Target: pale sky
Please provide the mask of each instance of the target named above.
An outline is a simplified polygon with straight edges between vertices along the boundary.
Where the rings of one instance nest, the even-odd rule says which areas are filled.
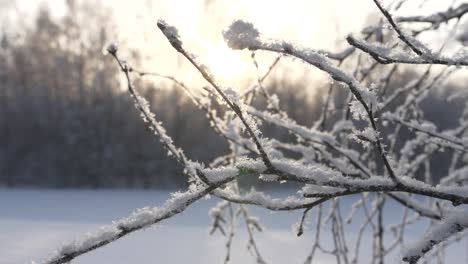
[[[189,81],[198,79],[199,75],[186,61],[179,57],[156,27],[156,18],[163,18],[178,28],[182,39],[191,52],[198,54],[213,70],[220,80],[229,83],[235,83],[241,77],[255,77],[256,72],[250,58],[250,53],[246,51],[241,52],[229,50],[223,40],[221,33],[234,19],[243,19],[254,23],[264,36],[270,38],[283,38],[301,44],[315,48],[336,48],[336,41],[343,42],[347,33],[359,30],[367,18],[367,13],[373,6],[372,2],[367,0],[344,1],[334,0],[323,1],[319,0],[285,0],[210,0],[166,0],[154,1],[136,0],[130,2],[125,0],[114,6],[117,17],[127,17],[126,21],[134,21],[124,24],[125,32],[133,32],[129,45],[149,47],[143,49],[156,63],[150,62],[148,65],[157,72],[174,75],[174,71],[182,65],[183,78]],[[275,58],[275,54],[263,54],[258,55],[261,61],[260,67],[267,68],[270,62]],[[287,75],[303,76],[303,70],[299,70]],[[357,14],[348,11],[352,9],[361,11]],[[132,25],[142,25],[136,28]],[[303,68],[300,63],[298,68]]]
[[[221,33],[234,19],[241,19],[252,22],[266,38],[280,38],[315,49],[340,50],[347,46],[345,39],[349,33],[357,33],[369,19],[370,12],[378,13],[372,0],[134,0],[130,1],[120,0],[101,0],[105,5],[110,7],[114,12],[121,37],[125,40],[119,48],[123,55],[129,47],[140,49],[144,56],[144,70],[170,75],[189,83],[200,85],[204,83],[197,72],[174,50],[156,26],[157,19],[162,18],[179,29],[182,40],[191,53],[198,54],[200,59],[211,67],[222,83],[233,85],[245,85],[245,80],[255,78],[256,73],[248,51],[230,51],[223,41]],[[399,14],[424,14],[436,9],[443,10],[454,0],[426,0],[425,9],[420,9],[421,0],[408,0]],[[306,76],[313,81],[324,74],[301,63],[287,60],[280,65],[287,70],[288,78],[302,78]],[[40,1],[16,0],[18,9],[27,12],[32,12]],[[261,70],[265,70],[274,59],[276,54],[258,53]],[[47,0],[57,14],[63,13],[65,0]],[[10,0],[0,0],[0,5],[5,5]]]

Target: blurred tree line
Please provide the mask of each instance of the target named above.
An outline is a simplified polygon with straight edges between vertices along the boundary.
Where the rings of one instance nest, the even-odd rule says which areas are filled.
[[[102,188],[120,187],[163,188],[181,186],[185,181],[180,167],[170,158],[159,144],[158,139],[146,128],[126,91],[122,91],[118,69],[111,59],[102,52],[103,47],[117,38],[112,23],[112,13],[102,7],[95,7],[96,3],[67,1],[68,12],[59,19],[54,19],[46,5],[41,7],[33,24],[12,35],[2,33],[0,55],[0,186],[31,186],[65,188],[73,187]],[[152,83],[140,81],[138,85],[141,94],[147,98],[177,144],[186,149],[190,157],[207,162],[227,150],[227,145],[210,127],[203,112],[196,108],[178,87],[157,87]],[[306,112],[307,99],[298,99],[290,91],[290,105],[303,106],[296,108]],[[131,58],[132,64],[138,64],[139,52],[133,51]]]
[[[0,186],[12,187],[23,186],[66,188],[123,188],[163,188],[180,187],[186,183],[181,169],[173,159],[168,157],[155,136],[146,128],[126,91],[121,91],[120,74],[112,59],[102,53],[103,46],[116,39],[111,12],[103,7],[96,7],[96,3],[67,1],[67,13],[55,20],[46,6],[41,7],[32,25],[19,30],[13,36],[4,32],[1,36],[0,55]],[[227,151],[227,144],[211,128],[203,112],[196,108],[177,86],[160,87],[151,82],[139,80],[137,85],[142,95],[146,98],[177,144],[186,150],[188,157],[207,163]],[[320,118],[326,92],[306,92],[315,89],[329,89],[327,84],[317,87],[304,82],[292,83],[285,79],[274,79],[268,83],[268,90],[279,95],[281,108],[301,124],[310,126]],[[445,108],[445,102],[436,99],[427,106],[439,121],[449,120],[454,111],[436,111],[433,107]],[[263,127],[264,134],[288,141],[292,138],[287,132],[271,127]],[[337,89],[334,99],[334,104],[345,104],[347,97],[343,89]],[[137,51],[132,51],[131,63],[138,65],[140,57]],[[401,75],[401,84],[410,79],[415,74],[407,73]],[[265,105],[261,97],[256,104]],[[331,113],[328,119],[332,120],[334,115],[339,113]]]

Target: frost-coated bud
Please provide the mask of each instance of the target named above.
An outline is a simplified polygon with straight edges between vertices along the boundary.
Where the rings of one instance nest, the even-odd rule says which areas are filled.
[[[170,25],[165,21],[161,19],[157,22],[158,29],[159,28],[169,41],[172,46],[179,52],[185,52],[182,48],[182,42],[180,39],[178,31],[176,27]]]
[[[241,50],[246,48],[252,50],[259,44],[259,38],[260,34],[258,30],[254,26],[252,23],[246,22],[241,20],[237,20],[232,23],[228,29],[223,32],[223,36],[229,47],[233,49],[237,49]]]
[[[107,46],[107,50],[110,54],[115,55],[117,53],[118,49],[118,45],[116,43],[112,43]]]

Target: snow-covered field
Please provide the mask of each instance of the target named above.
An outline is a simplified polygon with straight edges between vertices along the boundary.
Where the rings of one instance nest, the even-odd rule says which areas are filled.
[[[169,192],[145,191],[62,191],[40,190],[0,190],[0,264],[28,263],[41,260],[50,254],[63,243],[131,213],[136,208],[161,205],[169,196]],[[225,253],[225,244],[226,238],[217,233],[211,237],[208,233],[211,221],[208,214],[209,208],[218,202],[213,198],[198,202],[181,214],[163,222],[159,225],[130,235],[107,246],[78,258],[73,263],[207,263],[222,263]],[[312,244],[314,230],[310,229],[301,237],[297,237],[292,231],[291,226],[299,220],[301,212],[281,212],[273,213],[253,207],[251,212],[258,217],[267,231],[256,235],[263,257],[270,263],[302,263],[307,255]],[[247,237],[242,225],[239,224],[233,246],[232,263],[254,263],[252,256],[246,251]],[[349,240],[353,241],[358,223],[352,223],[345,228],[349,231]],[[457,253],[454,259],[465,259],[465,246],[461,245],[454,249]],[[398,213],[390,212],[387,218],[389,223],[399,221]],[[327,256],[321,256],[323,263],[335,263]],[[392,263],[401,263],[398,254],[394,254]],[[415,228],[410,231],[416,234],[421,230]],[[312,214],[310,222],[315,218]]]

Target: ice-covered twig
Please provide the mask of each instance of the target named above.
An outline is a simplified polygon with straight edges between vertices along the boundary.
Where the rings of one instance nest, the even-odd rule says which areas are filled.
[[[432,227],[423,239],[411,246],[409,246],[404,254],[403,260],[411,264],[415,264],[428,252],[437,245],[443,241],[456,234],[468,228],[468,212],[462,211],[451,214],[438,224]]]
[[[468,165],[457,169],[455,169],[448,174],[447,176],[442,178],[440,184],[443,185],[447,186],[464,183],[464,182],[468,182]]]
[[[419,64],[432,64],[451,65],[468,66],[468,57],[465,55],[458,55],[450,57],[445,56],[433,53],[428,47],[399,27],[396,22],[390,14],[382,5],[379,0],[374,0],[374,2],[398,35],[399,37],[415,54],[410,54],[401,50],[386,47],[381,45],[368,43],[367,41],[359,40],[350,35],[346,38],[349,44],[369,54],[377,61],[382,64],[396,63]],[[467,7],[462,7],[462,13],[451,18],[460,17],[468,11]]]
[[[235,233],[237,222],[237,215],[234,211],[234,209],[232,203],[229,203],[229,213],[231,222],[230,225],[228,237],[226,244],[226,253],[224,262],[225,264],[229,263],[229,262],[231,258],[232,244]]]
[[[169,41],[172,46],[180,53],[201,73],[203,77],[219,94],[239,118],[244,125],[249,135],[254,142],[258,150],[263,161],[270,171],[272,172],[276,171],[271,162],[258,137],[258,133],[255,132],[252,123],[247,122],[247,118],[239,105],[242,102],[240,102],[237,94],[232,94],[235,92],[231,89],[223,90],[216,82],[214,78],[205,65],[198,63],[193,55],[188,53],[183,47],[176,28],[167,24],[164,20],[159,20],[157,24],[159,28]]]
[[[238,20],[231,24],[228,30],[223,33],[226,41],[229,46],[234,49],[265,50],[290,55],[298,58],[328,73],[334,80],[347,84],[357,100],[361,102],[365,108],[370,107],[367,105],[372,105],[376,106],[375,98],[354,78],[335,66],[327,59],[326,55],[322,54],[318,51],[304,48],[300,48],[292,44],[285,41],[263,41],[260,37],[258,30],[250,23]],[[256,32],[256,34],[250,33],[251,32]]]
[[[257,264],[265,264],[267,263],[264,258],[260,252],[259,248],[254,236],[254,230],[257,229],[257,231],[262,231],[262,230],[259,225],[256,218],[252,218],[249,214],[246,208],[242,205],[240,205],[239,209],[241,214],[243,215],[244,220],[247,232],[249,237],[248,240],[248,246],[247,244],[248,249],[251,249],[253,254],[254,254]]]
[[[401,177],[401,183],[395,183],[391,179],[375,176],[365,179],[355,179],[347,177],[334,170],[317,165],[313,166],[309,166],[285,159],[280,160],[272,160],[273,164],[281,173],[277,179],[308,184],[339,188],[338,190],[332,189],[326,192],[312,193],[305,192],[304,197],[314,197],[331,198],[366,192],[403,192],[420,195],[450,201],[455,205],[468,204],[468,196],[465,195],[467,191],[465,187],[446,186],[437,186],[435,187],[420,181],[406,177]],[[205,169],[200,171],[207,176],[209,180],[216,183],[225,181],[239,174],[238,167],[247,168],[253,173],[262,174],[268,170],[258,161],[250,161],[242,163],[246,165],[212,169]],[[292,202],[291,208],[307,208],[304,202],[294,201],[286,201],[286,207],[283,203],[272,202],[271,198],[260,196],[251,196],[249,197],[237,198],[237,202],[242,203],[257,204],[273,210],[282,210],[288,207],[287,204]],[[236,194],[226,195],[220,194],[224,199],[235,202]]]
[[[357,237],[355,242],[355,246],[354,255],[351,262],[352,263],[354,264],[359,263],[359,256],[361,244],[364,234],[364,232],[369,225],[373,230],[377,229],[373,222],[373,219],[377,213],[377,209],[375,206],[370,213],[367,207],[367,198],[364,194],[361,200],[362,202],[362,206],[365,217],[365,221],[362,222],[357,233]]]
[[[163,206],[151,208],[143,208],[136,211],[129,216],[120,220],[116,221],[111,225],[102,227],[97,231],[93,233],[89,233],[82,237],[70,243],[64,245],[49,258],[41,263],[46,264],[55,264],[68,263],[79,256],[104,246],[129,234],[155,224],[161,221],[169,218],[184,211],[188,206],[202,198],[213,191],[218,186],[210,186],[208,187],[197,187],[184,193],[175,193],[171,199],[166,202]]]
[[[272,211],[290,211],[304,209],[317,206],[329,200],[329,198],[312,199],[308,198],[300,198],[291,196],[286,198],[274,198],[261,192],[253,190],[243,195],[236,193],[231,190],[217,190],[213,193],[217,196],[223,199],[234,203],[250,205],[254,205],[268,209]]]
[[[414,122],[408,122],[403,120],[394,114],[386,113],[383,118],[390,121],[396,122],[418,132],[423,133],[428,135],[432,138],[438,138],[451,144],[443,145],[460,151],[467,152],[468,150],[468,138],[458,138],[446,133],[442,133],[435,131],[435,126],[427,124],[425,125],[421,125]]]
[[[399,193],[388,193],[387,195],[406,207],[411,209],[418,213],[419,213],[419,215],[437,220],[440,220],[442,217],[439,212],[438,212],[416,200],[406,195]]]
[[[384,8],[380,2],[380,0],[373,0],[376,5],[381,12],[385,17],[390,24],[397,33],[400,39],[413,51],[414,51],[417,55],[422,56],[431,52],[424,46],[424,45],[414,38],[406,33],[401,29],[399,27],[394,20],[390,13]]]
[[[316,220],[316,226],[314,243],[310,252],[305,261],[305,264],[311,264],[314,257],[316,251],[321,249],[320,241],[320,237],[322,228],[322,213],[323,209],[321,205],[318,208],[318,210]]]
[[[455,8],[451,7],[445,11],[433,13],[433,14],[425,16],[417,15],[419,16],[404,16],[395,18],[395,22],[399,22],[414,23],[412,22],[429,23],[434,24],[435,26],[453,19],[459,19],[463,17],[468,11],[468,3],[463,3]]]
[[[260,81],[262,83],[264,82],[267,77],[271,74],[273,70],[280,61],[280,59],[283,57],[280,53],[269,67],[267,71],[261,76]],[[255,92],[258,87],[258,84],[255,84],[250,87],[244,92],[243,92],[241,96],[244,98],[251,94]]]
[[[139,76],[153,76],[169,80],[173,82],[178,86],[181,87],[195,105],[205,112],[210,124],[213,128],[217,134],[224,138],[228,141],[238,145],[244,148],[250,152],[254,154],[259,154],[258,153],[254,146],[243,141],[236,137],[234,137],[227,132],[224,123],[217,115],[215,110],[213,110],[208,98],[204,97],[193,92],[191,90],[186,84],[172,76],[159,74],[154,72],[146,72],[133,69],[132,68],[132,72],[139,74]]]
[[[132,81],[130,77],[131,67],[120,59],[118,55],[118,49],[115,44],[111,44],[107,49],[110,55],[115,59],[126,78],[128,90],[130,94],[134,101],[137,108],[140,112],[145,122],[148,122],[149,127],[153,132],[159,136],[160,140],[163,145],[176,159],[179,163],[185,167],[188,167],[191,162],[185,155],[182,150],[175,146],[171,137],[167,135],[166,131],[162,124],[157,121],[154,114],[150,111],[149,103],[142,97],[138,93],[134,87]]]
[[[387,47],[383,45],[379,44],[370,43],[356,38],[351,35],[350,34],[347,38],[348,43],[353,46],[372,56],[375,60],[382,64],[398,63],[407,64],[436,64],[443,65],[468,66],[468,57],[465,55],[458,55],[448,56],[436,54],[428,53],[424,53],[422,57],[415,54],[411,54],[400,49]]]
[[[252,52],[251,58],[257,71],[257,80],[258,86],[260,89],[268,104],[268,107],[278,114],[285,115],[287,114],[280,110],[278,98],[271,95],[270,94],[264,86],[263,83],[263,79],[259,71],[259,66],[257,61],[255,57],[255,52]],[[280,58],[279,56],[276,58]],[[274,62],[273,65],[275,64]]]
[[[377,133],[377,127],[373,115],[374,108],[378,105],[376,96],[366,88],[361,85],[355,78],[336,67],[323,55],[314,50],[303,48],[299,48],[292,44],[285,41],[264,41],[260,38],[260,34],[256,28],[250,23],[238,20],[231,24],[230,28],[223,33],[226,40],[229,46],[234,49],[265,50],[290,55],[298,58],[308,63],[329,74],[335,80],[346,84],[356,99],[363,107],[373,130]],[[390,176],[393,181],[399,182],[389,162],[380,139],[376,137],[375,145]]]

